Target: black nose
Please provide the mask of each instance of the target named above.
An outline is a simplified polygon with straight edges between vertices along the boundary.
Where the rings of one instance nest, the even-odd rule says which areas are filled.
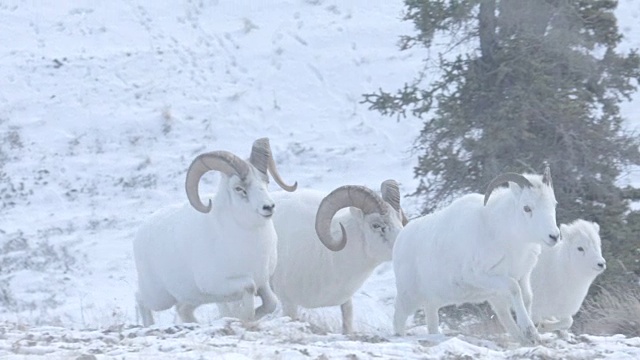
[[[607,263],[601,262],[597,264],[598,267],[602,269],[606,268],[606,264]]]
[[[558,237],[560,236],[557,235],[549,235],[549,239],[550,238],[555,242],[557,242],[558,241]]]
[[[275,207],[275,204],[270,204],[272,205],[265,205],[263,206],[263,210],[268,211],[273,211]]]

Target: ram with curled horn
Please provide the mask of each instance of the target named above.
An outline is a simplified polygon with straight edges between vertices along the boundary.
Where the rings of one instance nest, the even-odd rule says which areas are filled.
[[[282,304],[284,314],[297,319],[299,307],[310,308],[340,306],[342,315],[342,331],[349,334],[353,329],[353,311],[351,298],[378,265],[391,259],[391,251],[396,237],[403,226],[403,214],[400,204],[398,184],[391,179],[381,184],[381,195],[364,186],[352,185],[341,186],[329,193],[305,189],[292,193],[277,192],[273,194],[280,210],[273,216],[278,239],[278,263],[271,279],[272,287]],[[233,314],[234,309],[222,305],[222,314]]]
[[[159,210],[141,226],[134,242],[134,255],[138,276],[137,307],[145,327],[153,324],[152,311],[166,310],[175,305],[178,314],[183,322],[195,322],[194,311],[199,305],[216,302],[243,301],[243,311],[237,316],[247,320],[262,316],[273,311],[277,301],[269,283],[269,277],[275,267],[277,237],[272,220],[275,204],[267,189],[269,172],[284,190],[294,191],[298,183],[290,186],[283,182],[275,167],[268,139],[264,138],[254,142],[251,154],[247,162],[229,151],[214,151],[198,155],[192,162],[187,172],[185,188],[189,204],[180,204]],[[203,175],[214,170],[221,174],[217,192],[204,203],[200,196],[199,184]],[[254,310],[255,294],[261,298],[263,304]]]
[[[489,184],[484,194],[467,194],[457,199],[447,206],[433,213],[412,220],[397,237],[393,252],[393,259],[397,292],[394,317],[394,329],[397,334],[404,335],[406,319],[419,308],[424,308],[429,334],[439,333],[439,318],[438,311],[441,307],[455,304],[489,302],[503,326],[513,337],[524,344],[538,343],[540,338],[531,318],[532,295],[530,281],[534,263],[530,261],[532,256],[538,257],[543,246],[550,247],[556,244],[560,235],[555,216],[556,201],[551,182],[550,171],[546,170],[544,175],[507,173],[496,176]],[[504,184],[510,184],[507,188],[499,187]],[[510,313],[514,310],[516,318]]]

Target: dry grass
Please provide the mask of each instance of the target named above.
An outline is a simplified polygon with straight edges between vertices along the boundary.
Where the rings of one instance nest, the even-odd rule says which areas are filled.
[[[603,287],[600,292],[583,303],[580,319],[576,326],[579,332],[597,335],[608,335],[621,334],[631,337],[636,337],[640,336],[640,286],[636,284],[631,284],[627,285],[619,285]]]

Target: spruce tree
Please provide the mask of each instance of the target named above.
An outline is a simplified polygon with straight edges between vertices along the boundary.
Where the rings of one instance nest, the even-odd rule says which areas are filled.
[[[414,145],[419,157],[414,172],[421,182],[413,195],[421,198],[424,214],[433,211],[465,192],[482,192],[493,176],[506,171],[541,173],[544,160],[550,164],[558,205],[557,209],[558,223],[567,223],[578,218],[596,221],[601,225],[604,255],[610,267],[598,281],[629,280],[631,275],[640,276],[640,213],[630,209],[631,202],[640,200],[640,190],[629,187],[620,187],[617,182],[631,167],[640,165],[640,140],[626,128],[618,106],[635,91],[640,77],[640,58],[635,50],[622,55],[615,49],[622,39],[614,13],[616,0],[405,0],[405,20],[413,22],[417,33],[401,37],[400,45],[402,50],[419,45],[434,50],[434,39],[450,38],[448,53],[437,58],[440,75],[435,81],[426,83],[428,69],[423,69],[416,78],[397,91],[365,94],[363,101],[382,114],[400,117],[411,114],[424,120],[424,126]]]

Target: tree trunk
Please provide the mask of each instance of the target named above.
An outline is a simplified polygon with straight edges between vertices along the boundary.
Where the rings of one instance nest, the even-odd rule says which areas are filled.
[[[479,14],[479,35],[481,55],[484,63],[493,63],[493,53],[496,43],[496,0],[481,0]]]

